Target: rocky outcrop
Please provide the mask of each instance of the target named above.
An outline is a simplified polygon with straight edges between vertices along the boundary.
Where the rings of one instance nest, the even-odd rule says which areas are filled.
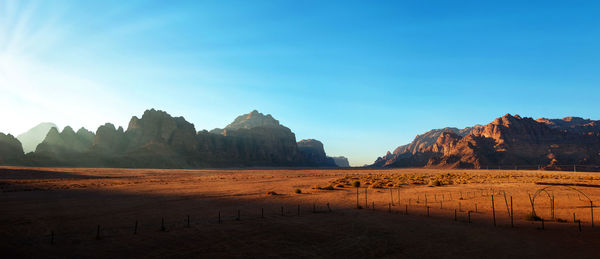
[[[45,122],[47,123],[41,123],[24,133],[17,136],[17,138],[21,143],[23,147],[23,152],[27,153],[35,151],[38,144],[42,143],[51,128],[58,128],[54,123]]]
[[[314,139],[304,139],[297,143],[299,150],[307,164],[311,166],[331,167],[335,167],[337,166],[333,158],[327,156],[324,150],[323,144],[319,141]]]
[[[379,167],[421,167],[474,168],[547,168],[551,169],[572,168],[574,164],[583,166],[590,165],[596,165],[600,163],[600,134],[597,127],[598,121],[586,120],[579,118],[568,117],[560,120],[523,118],[519,116],[507,114],[484,126],[477,126],[460,130],[449,128],[431,131],[423,135],[419,135],[411,144],[399,147],[396,152],[387,154],[383,157],[378,158],[372,166]],[[437,136],[435,143],[430,140]]]
[[[29,165],[123,167],[183,168],[220,167],[274,166],[335,166],[333,159],[326,157],[321,143],[320,149],[324,157],[320,156],[305,157],[298,147],[294,133],[288,128],[282,125],[270,115],[265,115],[256,111],[239,116],[222,130],[196,132],[194,125],[188,122],[182,117],[174,117],[163,111],[149,109],[139,118],[135,116],[130,120],[127,131],[120,127],[117,130],[113,124],[108,123],[99,127],[95,134],[82,128],[76,133],[68,126],[60,134],[56,128],[51,129],[34,153],[26,155]]]
[[[51,128],[43,142],[38,145],[36,149],[36,153],[76,153],[88,151],[92,145],[95,134],[81,127],[76,133],[70,126],[66,126],[60,134],[56,128]]]
[[[340,167],[350,167],[350,166],[349,162],[347,158],[343,156],[340,156],[336,157],[332,157],[332,158],[337,166]]]
[[[23,150],[22,145],[19,140],[10,134],[6,135],[7,134],[0,133],[0,164],[10,165],[11,164],[16,164],[21,163],[24,155],[24,151]]]

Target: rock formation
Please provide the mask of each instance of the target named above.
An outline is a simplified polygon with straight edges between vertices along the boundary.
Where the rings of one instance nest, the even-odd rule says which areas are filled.
[[[17,138],[21,143],[23,147],[23,152],[27,153],[35,151],[38,144],[42,143],[51,128],[58,128],[54,123],[45,122],[47,123],[41,123],[24,133],[17,136]]]
[[[95,134],[84,129],[75,132],[68,125],[60,134],[55,127],[49,131],[43,142],[39,144],[35,152],[26,156],[26,162],[30,165],[120,167],[187,168],[218,167],[281,166],[335,166],[333,159],[326,157],[321,143],[319,156],[305,157],[296,143],[295,135],[290,129],[282,125],[270,115],[265,115],[256,111],[238,117],[223,129],[196,132],[194,125],[188,122],[182,117],[174,117],[163,111],[149,109],[139,118],[135,116],[130,120],[127,131],[120,127],[117,130],[113,124],[107,123],[99,127]]]
[[[305,139],[298,142],[297,144],[300,152],[304,158],[308,165],[314,166],[335,167],[337,166],[333,158],[327,156],[324,150],[323,144],[319,141],[314,139]]]
[[[21,144],[19,140],[10,134],[6,135],[7,134],[0,133],[0,164],[8,165],[17,164],[21,163],[24,155],[23,149]]]
[[[336,157],[332,157],[332,158],[337,166],[340,167],[350,167],[350,166],[349,162],[347,158],[343,156],[340,156]]]
[[[540,119],[524,118],[507,114],[484,126],[476,126],[460,130],[453,128],[448,128],[430,131],[422,135],[418,135],[412,143],[398,148],[392,153],[388,152],[386,156],[378,158],[372,166],[377,167],[422,167],[469,168],[520,168],[535,169],[539,168],[556,169],[572,169],[575,164],[583,168],[592,169],[594,165],[600,164],[600,127],[598,121],[587,120],[579,118],[569,117],[562,119]]]

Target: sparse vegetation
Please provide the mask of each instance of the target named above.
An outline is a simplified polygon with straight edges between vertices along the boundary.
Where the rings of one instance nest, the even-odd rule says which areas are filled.
[[[267,195],[274,196],[274,195],[278,195],[279,194],[274,191],[269,191],[265,194]]]
[[[441,185],[440,181],[436,179],[433,179],[429,181],[428,186],[432,187],[437,186],[441,186]]]
[[[332,181],[332,184],[352,185],[358,181],[371,188],[392,188],[399,187],[403,185],[419,185],[436,186],[466,184],[529,183],[546,182],[563,183],[567,181],[578,183],[595,182],[600,181],[600,176],[594,176],[572,175],[554,172],[528,173],[512,171],[496,173],[491,174],[482,172],[442,172],[438,173],[432,173],[428,172],[420,173],[381,173],[359,174],[350,174],[338,179]]]
[[[297,194],[301,194],[302,192],[302,190],[298,188],[296,188],[294,192]]]
[[[535,214],[530,212],[531,213],[526,214],[525,219],[525,220],[532,221],[540,221],[543,219],[541,218]]]

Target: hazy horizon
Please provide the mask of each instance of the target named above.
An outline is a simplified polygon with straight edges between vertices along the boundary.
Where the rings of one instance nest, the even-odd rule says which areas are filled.
[[[174,3],[132,1],[80,2],[58,1],[2,1],[0,5],[0,107],[4,112],[0,132],[18,135],[42,122],[55,122],[61,130],[66,126],[94,131],[106,121],[126,128],[131,116],[141,116],[144,110],[152,108],[163,110],[174,116],[183,116],[199,130],[225,127],[237,116],[255,110],[270,114],[295,133],[297,140],[311,138],[322,141],[328,156],[347,156],[353,166],[373,163],[376,158],[412,140],[414,136],[434,128],[453,127],[461,128],[487,123],[507,113],[530,117],[562,118],[567,116],[600,119],[600,112],[597,108],[600,57],[600,20],[596,18],[600,2],[559,3],[544,1],[458,2],[388,2],[384,3],[307,1],[303,2],[186,1]]]

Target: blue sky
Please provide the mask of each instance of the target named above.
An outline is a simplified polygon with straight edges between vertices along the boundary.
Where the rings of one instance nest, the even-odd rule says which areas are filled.
[[[328,155],[346,155],[354,166],[370,163],[396,146],[410,142],[415,135],[431,129],[449,126],[461,127],[487,123],[507,113],[537,118],[575,116],[599,119],[600,80],[600,2],[594,1],[306,1],[305,1],[0,1],[0,108],[3,112],[0,132],[18,134],[43,121],[95,130],[101,124],[108,122],[126,126],[131,116],[140,115],[148,108],[162,109],[176,116],[183,116],[199,130],[225,126],[237,116],[255,109],[272,115],[294,131],[298,139],[315,138],[323,141]]]

